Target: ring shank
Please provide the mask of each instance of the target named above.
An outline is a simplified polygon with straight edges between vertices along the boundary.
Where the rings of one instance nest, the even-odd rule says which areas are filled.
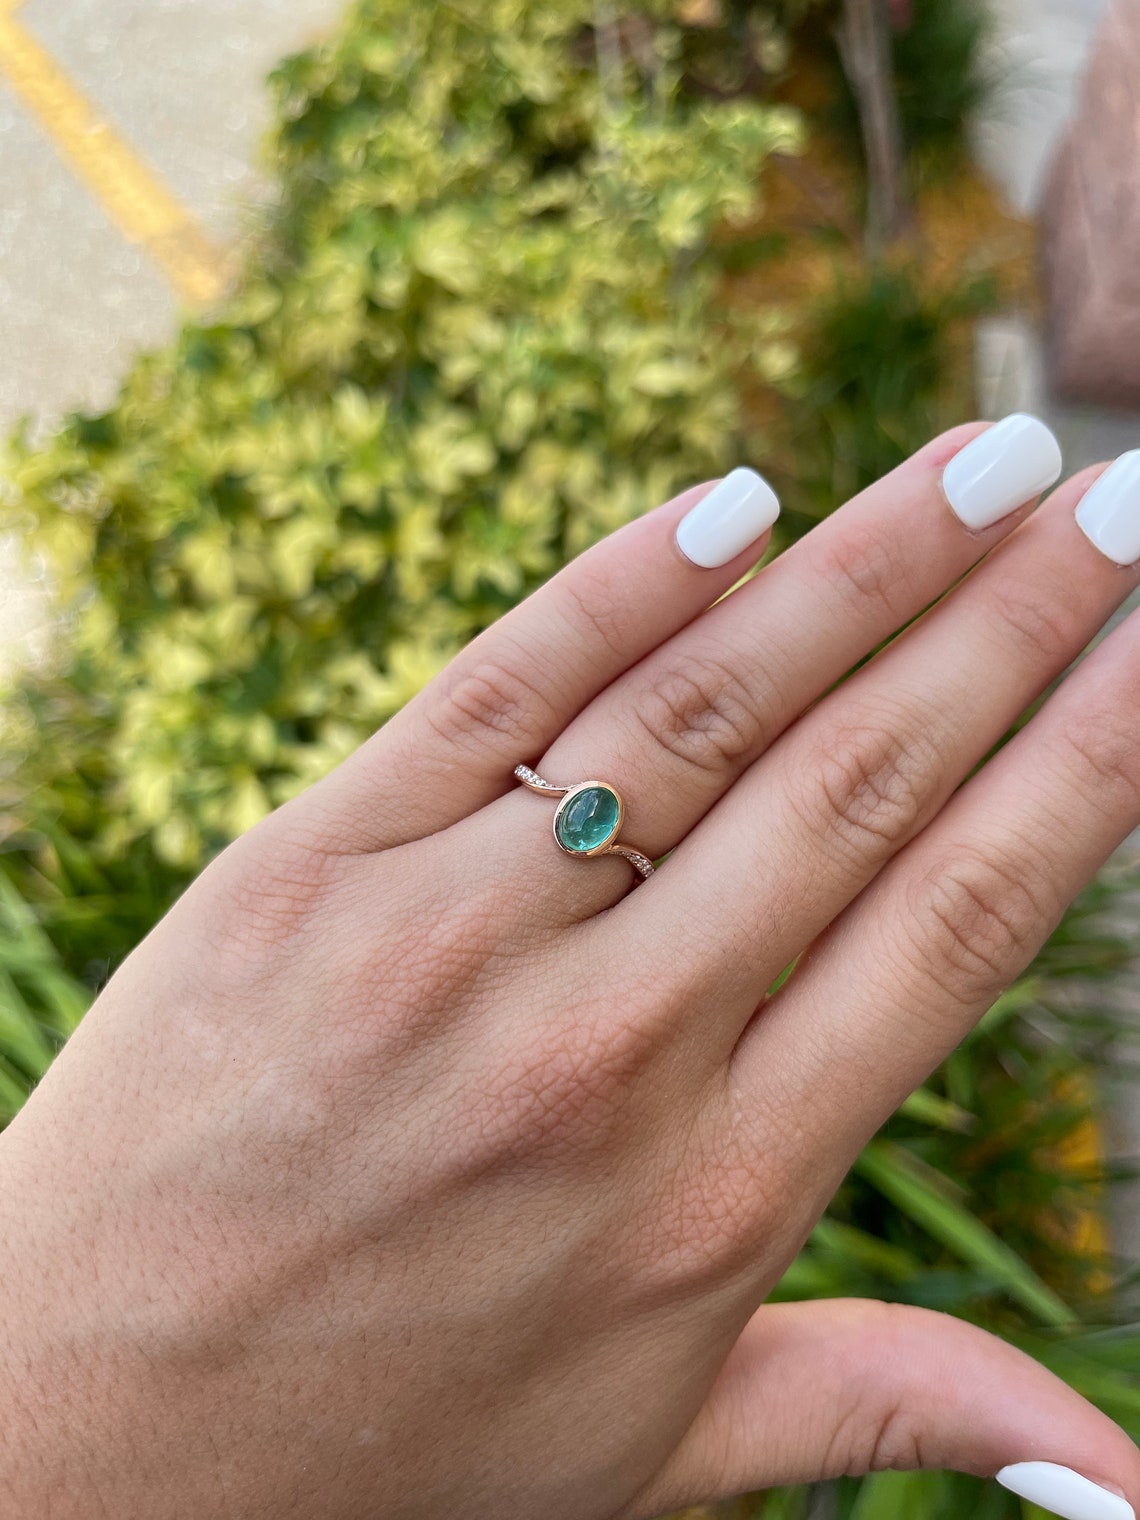
[[[647,879],[656,870],[653,862],[641,852],[633,848],[619,844],[614,844],[608,853],[616,853],[625,857],[640,875],[643,879]]]
[[[557,787],[546,781],[529,767],[520,763],[515,768],[513,773],[516,779],[529,789],[536,792],[555,797],[562,797],[572,788],[568,787]]]

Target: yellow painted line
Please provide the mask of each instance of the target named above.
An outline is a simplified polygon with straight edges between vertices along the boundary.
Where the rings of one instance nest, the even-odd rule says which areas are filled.
[[[70,168],[95,196],[119,231],[130,241],[143,246],[162,268],[181,297],[198,306],[217,300],[226,286],[226,259],[123,138],[102,117],[32,35],[12,17],[21,0],[0,0],[0,69],[26,108],[37,118]]]
[[[1081,1204],[1064,1223],[1068,1243],[1086,1265],[1086,1282],[1091,1292],[1104,1293],[1109,1290],[1111,1279],[1107,1270],[1111,1244],[1104,1214],[1104,1188],[1098,1181],[1084,1181]],[[1081,1179],[1098,1179],[1103,1173],[1105,1162],[1105,1148],[1100,1126],[1094,1115],[1082,1119],[1057,1145],[1054,1152],[1060,1174]],[[1059,1084],[1059,1097],[1064,1101],[1075,1101],[1092,1109],[1093,1089],[1088,1075],[1078,1074]]]

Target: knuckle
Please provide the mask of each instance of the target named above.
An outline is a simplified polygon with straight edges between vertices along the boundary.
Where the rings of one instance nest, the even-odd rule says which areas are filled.
[[[1120,716],[1105,712],[1068,727],[1061,733],[1062,763],[1071,775],[1082,796],[1111,816],[1123,811],[1134,816],[1140,806],[1140,757],[1135,724],[1129,721],[1134,704],[1123,703]]]
[[[828,1307],[835,1328],[832,1343],[835,1396],[828,1406],[826,1432],[818,1467],[822,1477],[854,1476],[887,1470],[910,1471],[930,1465],[924,1441],[928,1423],[903,1383],[889,1379],[868,1383],[866,1372],[866,1346],[889,1349],[888,1363],[904,1366],[911,1357],[924,1318],[934,1318],[932,1311],[920,1310],[908,1304],[860,1298],[831,1299]],[[948,1322],[944,1334],[953,1336],[955,1322]]]
[[[357,910],[371,926],[371,932],[354,937],[354,947],[345,953],[351,973],[383,1000],[394,970],[400,967],[417,990],[415,996],[425,1023],[433,1024],[443,1015],[453,1018],[462,1006],[477,1004],[476,983],[481,994],[501,997],[503,981],[524,982],[531,954],[542,941],[541,932],[521,923],[519,912],[525,901],[525,881],[505,882],[494,874],[473,879],[463,852],[455,853],[454,842],[438,836],[427,849],[419,847],[403,861],[382,856],[366,863],[357,886]],[[377,916],[377,902],[385,903],[388,910]]]
[[[709,650],[694,650],[673,659],[666,668],[637,691],[630,711],[639,728],[657,748],[695,770],[719,776],[734,771],[762,746],[765,723],[759,702],[722,654]]]
[[[577,566],[578,575],[569,577],[561,589],[568,602],[568,619],[578,640],[583,633],[594,644],[607,666],[617,662],[624,666],[629,656],[629,616],[627,595],[612,576],[599,572],[584,575],[585,566]]]
[[[848,602],[872,604],[876,611],[882,608],[901,621],[911,610],[911,587],[914,577],[914,570],[905,541],[882,533],[871,527],[845,525],[844,532],[824,549],[823,578]]]
[[[557,715],[549,680],[530,679],[525,672],[526,661],[522,656],[512,665],[488,657],[462,673],[444,697],[444,701],[430,712],[434,730],[448,746],[502,749],[505,738],[523,755],[533,744],[535,735],[549,727]]]
[[[277,837],[271,842],[257,838],[256,830],[222,853],[199,879],[210,887],[202,892],[199,902],[202,937],[209,948],[208,964],[226,985],[268,978],[299,949],[304,933],[351,864],[350,858],[309,848],[303,841]]]
[[[693,1183],[673,1197],[657,1198],[658,1212],[652,1226],[639,1234],[640,1278],[645,1290],[655,1296],[679,1297],[702,1296],[728,1288],[755,1271],[765,1247],[749,1211],[753,1190],[744,1177],[707,1179],[702,1185]]]
[[[493,901],[492,894],[448,875],[445,862],[428,876],[416,867],[397,872],[382,886],[374,868],[366,868],[351,883],[354,933],[342,934],[331,975],[336,988],[335,1003],[328,1009],[327,1026],[335,1033],[341,1066],[372,1076],[389,1069],[393,1056],[430,1048],[447,1032],[466,1040],[485,1007],[500,1000],[504,985],[517,986],[526,976],[529,942],[504,930],[501,903]],[[376,916],[378,886],[386,903],[399,903],[399,909]],[[340,918],[342,932],[350,920]]]
[[[832,845],[838,843],[858,862],[890,853],[914,833],[928,804],[937,761],[929,743],[920,736],[919,725],[910,720],[907,731],[887,721],[863,720],[856,726],[827,731],[813,746],[803,767],[793,767],[793,806],[812,831]]]
[[[851,1474],[889,1470],[908,1471],[923,1467],[922,1420],[915,1418],[914,1403],[889,1384],[869,1391],[861,1374],[863,1367],[856,1362],[845,1385],[851,1391],[840,1407],[826,1462],[828,1472]],[[904,1361],[913,1342],[916,1310],[909,1304],[864,1300],[844,1300],[841,1313],[851,1333],[850,1344],[888,1345],[895,1349],[900,1361]]]
[[[639,1279],[653,1296],[680,1297],[716,1292],[755,1275],[756,1266],[799,1227],[788,1223],[787,1199],[792,1187],[792,1168],[782,1155],[767,1152],[763,1169],[756,1166],[759,1141],[755,1129],[717,1121],[714,1110],[677,1135],[678,1155],[663,1184],[651,1197],[629,1235],[639,1258]]]
[[[917,885],[910,910],[916,956],[937,987],[957,1003],[973,1005],[992,1002],[1027,965],[1055,920],[1055,905],[1045,899],[1047,876],[1027,854],[1016,860],[995,851],[991,856],[967,851],[927,874]]]
[[[479,1158],[479,1166],[512,1166],[539,1158],[580,1157],[608,1146],[618,1128],[631,1122],[632,1097],[646,1066],[656,1056],[656,1044],[649,1035],[633,1026],[617,1025],[610,1009],[580,1010],[572,1025],[562,1022],[515,1047],[508,1056],[497,1052],[494,1079],[487,1084],[486,1095],[477,1117],[478,1129],[470,1153]]]
[[[1043,656],[1050,664],[1069,658],[1073,653],[1074,630],[1079,626],[1081,589],[1076,579],[1062,576],[1039,574],[1035,580],[1011,578],[1003,584],[994,602],[1003,652],[1012,646],[1019,655],[1028,657],[1037,665]]]

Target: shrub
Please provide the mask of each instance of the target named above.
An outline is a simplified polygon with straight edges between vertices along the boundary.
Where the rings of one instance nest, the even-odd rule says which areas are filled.
[[[946,176],[961,167],[968,154],[967,127],[974,114],[997,90],[999,82],[994,64],[985,51],[994,30],[990,7],[982,0],[901,0],[892,6],[891,48],[895,94],[900,130],[908,156],[911,179],[917,183]],[[791,19],[799,25],[799,37],[829,61],[835,84],[834,104],[830,114],[833,127],[852,145],[862,144],[858,111],[833,41],[844,0],[817,0],[794,9]],[[745,6],[761,12],[768,10],[766,0],[741,0]]]
[[[837,271],[836,283],[804,313],[801,360],[788,380],[775,476],[790,511],[782,520],[782,532],[798,534],[894,467],[933,435],[969,414],[970,404],[956,350],[964,320],[992,305],[993,283],[985,274],[940,288],[911,264],[895,262],[853,272]]]
[[[189,325],[172,349],[137,363],[110,413],[74,418],[44,451],[18,439],[10,457],[7,520],[46,561],[70,617],[56,675],[25,683],[10,790],[19,831],[9,865],[33,895],[43,884],[74,897],[67,856],[77,844],[105,885],[101,917],[70,914],[56,930],[74,968],[116,959],[208,855],[349,752],[477,632],[589,541],[683,486],[747,457],[735,374],[764,360],[764,337],[741,323],[729,333],[712,320],[713,274],[701,257],[713,225],[754,215],[764,156],[796,141],[795,115],[760,103],[678,100],[678,34],[660,5],[658,23],[595,37],[586,0],[360,0],[333,39],[282,65],[275,77],[279,123],[271,149],[282,187],[276,216],[234,298],[214,321]]]

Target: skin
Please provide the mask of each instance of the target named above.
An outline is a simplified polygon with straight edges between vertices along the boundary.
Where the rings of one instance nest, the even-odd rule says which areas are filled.
[[[1140,1502],[1140,1456],[1122,1431],[1038,1365],[972,1327],[928,1311],[856,1301],[761,1307],[863,1144],[1028,963],[1078,889],[1140,820],[1140,622],[1126,620],[996,758],[961,785],[1022,709],[1068,665],[1140,577],[1103,559],[1074,525],[1073,509],[1095,470],[979,535],[962,528],[940,493],[942,467],[982,426],[943,435],[716,606],[764,545],[717,571],[694,568],[674,548],[674,528],[702,486],[612,535],[486,633],[347,763],[224,851],[118,972],[0,1145],[3,1399],[0,1492],[24,1520],[365,1520],[630,1520],[774,1484],[892,1467],[945,1466],[983,1475],[1025,1459],[1060,1462]],[[519,759],[559,784],[600,775],[626,796],[625,840],[669,861],[642,887],[620,858],[574,861],[552,845],[552,803],[512,783]],[[908,622],[909,629],[837,689],[841,677]],[[797,954],[798,971],[774,997],[765,990]]]

